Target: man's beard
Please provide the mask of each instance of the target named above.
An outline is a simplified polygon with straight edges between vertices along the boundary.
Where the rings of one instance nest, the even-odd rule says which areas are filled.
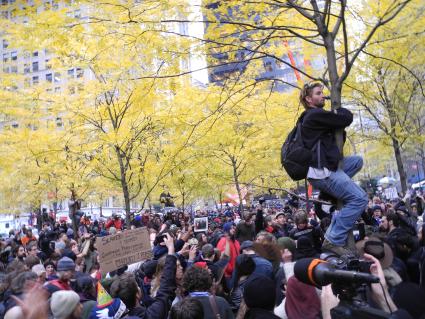
[[[325,106],[325,102],[320,102],[316,104],[316,107],[319,108],[323,108]]]

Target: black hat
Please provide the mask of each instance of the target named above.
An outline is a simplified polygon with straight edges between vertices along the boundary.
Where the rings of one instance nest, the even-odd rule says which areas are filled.
[[[243,242],[242,243],[240,247],[240,249],[241,253],[244,249],[252,248],[253,246],[253,241],[247,240]]]
[[[146,277],[151,278],[152,278],[156,271],[156,269],[158,262],[157,260],[148,260],[141,265],[141,269],[144,273]]]
[[[259,308],[269,310],[273,310],[275,305],[276,291],[275,283],[269,278],[265,276],[260,275],[256,275],[246,283],[243,295],[246,305],[250,308]]]

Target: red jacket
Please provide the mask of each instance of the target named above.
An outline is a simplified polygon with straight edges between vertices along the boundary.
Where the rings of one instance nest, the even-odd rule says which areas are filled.
[[[225,277],[231,277],[233,271],[235,267],[236,259],[239,254],[240,250],[240,245],[238,241],[237,240],[233,241],[229,239],[230,245],[230,259],[224,273]],[[222,252],[224,252],[226,247],[226,242],[227,238],[226,237],[222,237],[217,244],[217,249],[218,249]]]
[[[108,229],[113,226],[114,227],[118,230],[121,230],[122,228],[122,223],[121,219],[116,219],[118,220],[112,219],[107,222],[106,227]]]

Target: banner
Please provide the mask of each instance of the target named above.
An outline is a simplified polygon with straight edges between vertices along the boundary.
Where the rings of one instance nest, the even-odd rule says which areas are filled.
[[[150,258],[152,255],[148,229],[144,227],[142,228],[138,228],[113,235],[102,237],[96,237],[96,246],[99,254],[100,268],[104,274],[118,269],[124,266]]]

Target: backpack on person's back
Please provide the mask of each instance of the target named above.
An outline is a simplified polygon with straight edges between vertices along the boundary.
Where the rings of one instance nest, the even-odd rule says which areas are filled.
[[[310,165],[312,161],[313,154],[312,150],[305,147],[301,132],[302,122],[302,115],[298,120],[295,127],[291,130],[282,146],[281,151],[281,162],[282,166],[290,177],[292,179],[296,181],[304,179],[307,177],[308,170]]]

